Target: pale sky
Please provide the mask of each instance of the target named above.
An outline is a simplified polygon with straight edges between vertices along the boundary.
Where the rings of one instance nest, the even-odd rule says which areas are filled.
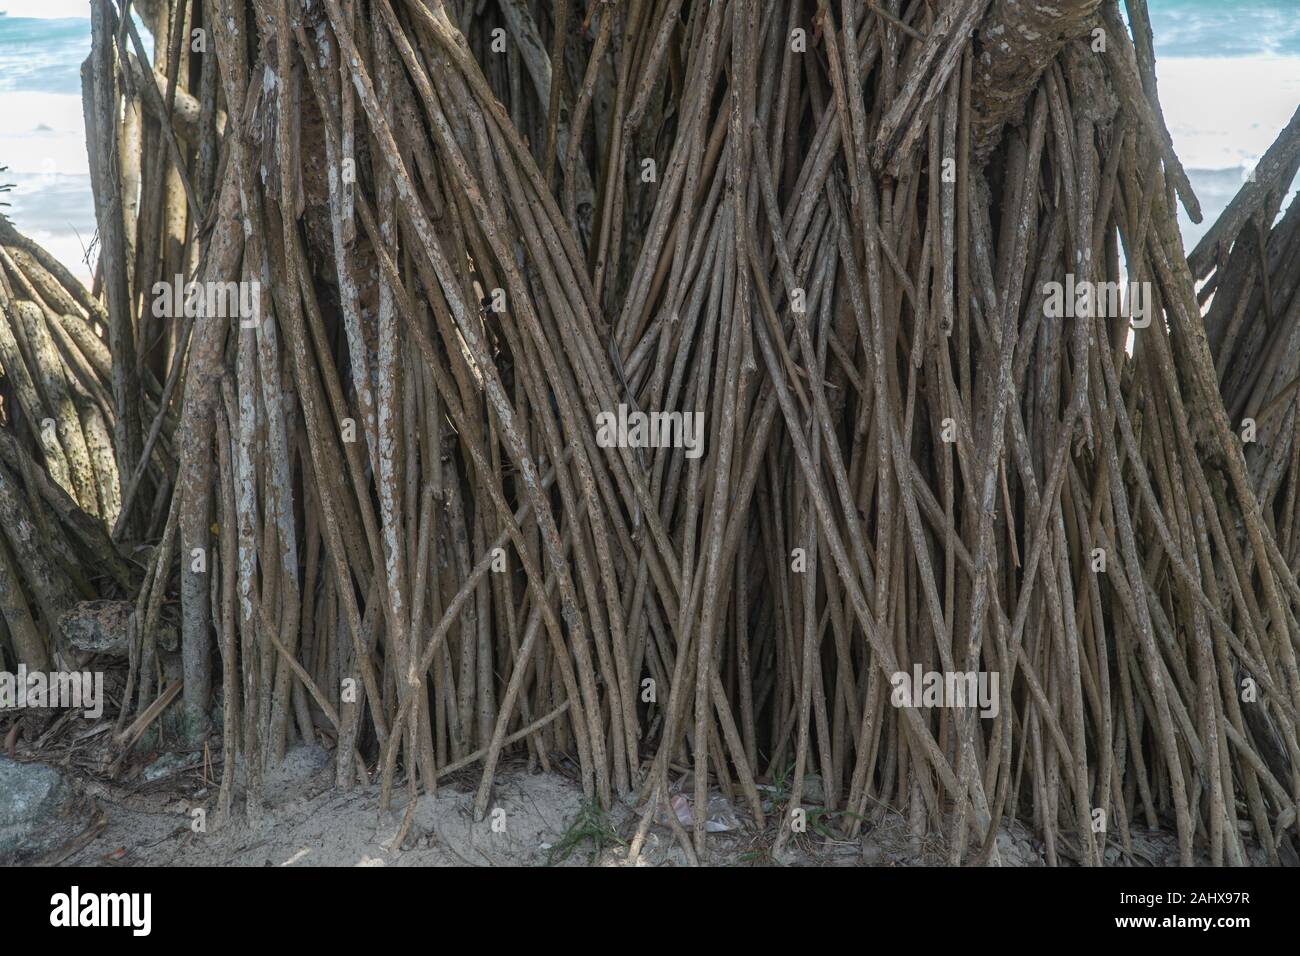
[[[73,18],[90,19],[90,9],[89,0],[0,0],[0,11],[14,17],[45,19]]]

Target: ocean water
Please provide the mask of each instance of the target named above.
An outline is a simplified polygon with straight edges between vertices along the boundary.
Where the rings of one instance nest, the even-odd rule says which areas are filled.
[[[10,205],[3,210],[20,229],[43,245],[78,274],[86,277],[92,269],[83,259],[96,231],[85,149],[85,132],[80,93],[80,65],[89,52],[89,19],[38,19],[8,15],[0,17],[0,165],[9,168],[0,174],[0,181],[15,187],[0,197]],[[4,9],[9,0],[0,0],[0,9]]]
[[[1203,223],[1194,224],[1179,210],[1185,245],[1190,249],[1225,206],[1300,103],[1300,0],[1148,0],[1156,53],[1159,92],[1166,123],[1203,208]],[[79,274],[87,277],[93,269],[86,253],[96,231],[85,152],[79,69],[89,50],[89,0],[0,0],[0,167],[0,183],[12,183],[16,188],[0,195],[17,226],[46,247]]]
[[[90,51],[89,0],[0,0],[0,131],[0,165],[8,168],[0,174],[0,183],[14,187],[0,195],[1,209],[23,232],[47,248],[76,274],[88,279],[94,267],[93,249],[96,226],[85,146],[85,130],[81,99],[80,68]],[[152,44],[147,32],[141,34],[150,53]]]
[[[1300,56],[1300,0],[1147,0],[1157,56],[1194,58],[1201,57],[1236,58],[1262,55],[1285,56]]]
[[[37,19],[7,15],[0,18],[0,92],[35,92],[80,94],[79,66],[89,52],[89,19]],[[1,9],[5,0],[0,0]]]

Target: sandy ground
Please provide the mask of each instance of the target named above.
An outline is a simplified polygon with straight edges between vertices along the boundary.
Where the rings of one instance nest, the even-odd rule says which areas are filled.
[[[380,812],[378,789],[335,790],[332,754],[320,749],[298,747],[267,776],[266,799],[260,819],[253,821],[238,811],[228,825],[194,832],[194,809],[204,809],[210,823],[215,813],[216,787],[200,787],[188,796],[177,796],[175,784],[149,794],[100,792],[94,801],[107,820],[101,832],[66,861],[75,865],[296,866],[468,866],[628,865],[628,849],[640,817],[631,807],[618,803],[607,815],[594,816],[577,783],[560,773],[529,773],[520,767],[500,773],[486,820],[474,822],[471,810],[479,775],[472,770],[441,785],[436,795],[418,798],[400,846],[394,846],[407,815],[406,794],[395,794],[392,810]],[[839,841],[813,832],[797,839],[787,862],[820,865],[890,864],[899,862],[876,846],[864,851],[870,841]],[[734,830],[712,835],[712,862],[725,866],[769,863],[766,852],[771,832],[758,832],[743,813],[736,812]],[[637,866],[685,865],[688,860],[667,826],[652,825]]]
[[[317,746],[295,745],[280,764],[267,768],[261,810],[250,814],[244,802],[243,771],[237,767],[234,814],[223,825],[217,812],[220,754],[176,752],[164,744],[174,734],[150,735],[127,754],[111,744],[113,722],[107,717],[88,723],[70,713],[30,713],[0,717],[0,738],[11,781],[25,764],[34,772],[25,779],[49,779],[38,767],[53,767],[63,778],[56,795],[27,815],[27,840],[17,851],[5,849],[5,829],[25,798],[0,792],[0,864],[115,866],[676,866],[690,863],[670,825],[672,813],[690,830],[692,784],[689,775],[673,775],[671,800],[660,805],[638,858],[630,859],[629,848],[644,813],[628,798],[604,813],[584,798],[575,770],[562,757],[552,756],[552,772],[530,772],[523,757],[502,759],[486,818],[476,822],[471,811],[481,772],[475,765],[443,778],[435,795],[421,795],[412,807],[400,781],[390,809],[381,812],[379,786],[336,789],[333,751]],[[856,837],[847,838],[850,816],[824,810],[819,777],[810,773],[804,784],[805,830],[791,835],[778,855],[772,849],[788,799],[789,780],[760,780],[765,826],[758,826],[747,803],[733,803],[714,787],[706,816],[711,832],[706,864],[725,866],[946,866],[951,819],[937,832],[915,837],[907,820],[891,808],[871,803]],[[1134,826],[1129,851],[1110,844],[1106,863],[1119,866],[1177,865],[1177,843],[1171,831]],[[1045,846],[1029,828],[1017,822],[998,831],[996,866],[1044,866],[1048,858]],[[1070,865],[1076,856],[1068,834],[1059,834],[1056,849],[1059,863]]]
[[[333,755],[319,748],[299,748],[290,752],[283,763],[267,773],[265,804],[258,819],[250,819],[238,805],[230,823],[220,827],[215,820],[216,787],[200,787],[189,797],[169,795],[151,810],[142,802],[112,804],[107,796],[97,801],[110,818],[104,831],[67,862],[87,865],[336,866],[547,865],[549,848],[558,844],[583,807],[581,790],[559,775],[509,774],[497,789],[489,818],[476,824],[471,817],[473,794],[467,781],[446,783],[436,795],[418,798],[400,848],[395,843],[407,814],[406,794],[395,794],[392,810],[380,812],[378,789],[335,790]],[[208,827],[196,833],[194,809],[204,810]],[[582,846],[565,863],[585,862]]]
[[[594,813],[577,783],[561,773],[529,773],[521,766],[500,772],[487,819],[475,822],[470,813],[479,776],[472,768],[442,784],[435,796],[420,796],[408,818],[405,793],[395,794],[393,809],[380,812],[378,788],[335,790],[332,754],[317,747],[297,747],[267,775],[265,804],[257,819],[250,819],[239,804],[231,821],[222,827],[215,821],[217,786],[205,782],[201,760],[164,754],[145,767],[132,785],[110,786],[99,777],[66,768],[70,796],[50,825],[48,854],[18,862],[116,866],[180,865],[185,866],[683,866],[689,861],[667,825],[651,825],[641,857],[631,864],[627,852],[641,815],[631,806],[619,803],[607,814]],[[792,837],[778,862],[769,851],[777,829],[771,822],[761,831],[743,809],[733,808],[718,794],[711,805],[711,818],[725,819],[729,830],[712,834],[708,862],[714,865],[908,866],[943,863],[941,843],[910,840],[904,821],[881,811],[856,840],[843,839],[833,818],[810,808],[808,831]],[[998,847],[1004,865],[1043,865],[1042,850],[1025,830],[1001,832]]]
[[[551,755],[552,772],[531,772],[523,756],[502,758],[485,820],[475,821],[471,810],[482,771],[475,764],[442,779],[435,795],[422,795],[408,811],[408,795],[399,780],[390,810],[381,811],[378,785],[343,791],[335,787],[334,751],[317,746],[294,745],[279,764],[267,768],[261,812],[250,814],[245,804],[242,768],[236,767],[234,813],[224,825],[217,817],[221,753],[179,751],[168,745],[178,738],[166,715],[127,753],[114,743],[111,714],[88,722],[72,711],[25,711],[0,713],[0,752],[12,779],[21,780],[24,764],[33,771],[26,779],[44,779],[39,767],[57,769],[63,783],[36,808],[29,796],[22,844],[6,851],[6,820],[21,812],[22,797],[0,793],[0,864],[119,866],[412,866],[685,865],[690,861],[670,826],[672,816],[691,829],[693,784],[688,774],[671,774],[672,798],[659,806],[637,859],[628,856],[643,813],[629,797],[603,813],[584,798],[575,768],[561,755]],[[949,856],[941,836],[914,839],[906,820],[894,810],[872,804],[856,838],[846,838],[852,817],[824,810],[820,778],[810,773],[804,785],[805,830],[790,835],[778,857],[771,852],[789,792],[789,780],[759,780],[766,825],[758,826],[748,804],[731,802],[715,786],[706,815],[711,831],[706,864],[719,865],[909,866],[943,864]],[[1043,847],[1020,825],[999,833],[998,850],[1004,865],[1043,865]]]
[[[530,772],[522,758],[502,760],[485,820],[473,820],[472,807],[481,772],[474,765],[444,778],[435,795],[421,795],[412,808],[400,782],[389,810],[380,811],[379,786],[337,790],[333,752],[317,746],[294,746],[280,763],[267,769],[261,810],[250,814],[243,800],[243,773],[237,767],[234,814],[224,825],[217,816],[220,755],[170,751],[154,737],[126,755],[110,744],[112,722],[105,718],[90,724],[52,713],[0,721],[0,736],[11,773],[15,763],[53,767],[63,776],[57,797],[30,818],[28,845],[4,858],[4,841],[0,839],[0,864],[119,866],[677,866],[690,862],[669,825],[672,813],[690,829],[690,776],[674,776],[672,801],[661,804],[638,858],[630,860],[629,849],[643,814],[629,798],[604,813],[584,798],[575,771],[554,757],[552,773]],[[791,835],[779,855],[772,850],[787,799],[788,781],[759,781],[767,822],[759,828],[747,804],[733,804],[715,787],[707,812],[711,833],[706,864],[726,866],[945,866],[949,857],[943,832],[914,837],[907,820],[884,805],[871,805],[856,837],[845,837],[851,817],[823,810],[820,779],[809,774],[804,787],[805,830]],[[1108,848],[1107,864],[1123,866],[1175,865],[1178,858],[1175,838],[1169,831],[1134,829],[1131,852]],[[1045,866],[1047,850],[1031,830],[1018,823],[998,831],[998,866]],[[1060,862],[1069,866],[1075,853],[1063,833],[1056,848]]]

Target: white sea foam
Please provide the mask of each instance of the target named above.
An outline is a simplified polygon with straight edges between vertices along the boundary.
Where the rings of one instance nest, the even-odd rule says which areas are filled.
[[[10,205],[3,210],[26,235],[44,246],[77,275],[86,279],[91,271],[83,261],[84,247],[90,244],[96,232],[80,97],[69,94],[10,91],[4,93],[4,112],[0,127],[0,164],[8,167],[0,179],[16,187],[0,197]]]
[[[1288,122],[1300,101],[1300,57],[1263,55],[1244,58],[1168,58],[1156,60],[1159,98],[1177,155],[1188,170],[1223,170],[1253,167]]]
[[[81,99],[77,95],[36,92],[12,91],[4,93],[4,113],[0,128],[0,163],[9,167],[11,173],[30,174],[86,174],[88,170],[85,142],[84,122]]]
[[[1185,248],[1190,251],[1241,187],[1244,180],[1289,121],[1300,101],[1300,57],[1263,54],[1249,57],[1173,57],[1156,60],[1158,91],[1167,127],[1202,208],[1202,222],[1194,224],[1179,205],[1179,222]],[[1296,193],[1294,186],[1282,205],[1283,212]]]

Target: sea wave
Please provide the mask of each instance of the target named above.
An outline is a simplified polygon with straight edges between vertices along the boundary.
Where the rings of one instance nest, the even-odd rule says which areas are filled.
[[[80,65],[90,52],[90,26],[87,20],[50,19],[4,16],[0,18],[0,92],[28,91],[54,93],[80,93]],[[7,117],[0,113],[0,124],[7,124]]]
[[[1149,0],[1148,7],[1157,56],[1235,58],[1266,54],[1300,55],[1300,19],[1296,15],[1296,0]]]

